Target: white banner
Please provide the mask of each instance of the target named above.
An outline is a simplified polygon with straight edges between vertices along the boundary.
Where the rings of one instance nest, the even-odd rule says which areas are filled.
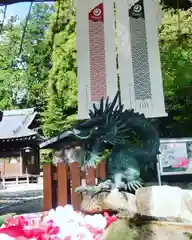
[[[158,2],[154,0],[139,0],[130,6],[130,0],[116,0],[115,4],[117,13],[116,17],[117,25],[118,47],[119,70],[120,76],[120,82],[122,102],[123,102],[126,109],[135,109],[136,112],[144,113],[147,118],[167,116],[165,109],[160,62],[158,39],[158,27],[159,21],[157,13],[158,9]]]
[[[116,60],[115,29],[114,31],[114,11],[113,0],[87,0],[83,1],[77,0],[76,10],[77,14],[77,56],[78,78],[78,117],[81,119],[85,119],[89,117],[88,114],[90,109],[92,109],[93,103],[98,104],[100,103],[101,98],[106,99],[108,95],[111,101],[117,92],[117,83]]]
[[[158,0],[83,0],[77,0],[76,6],[77,22],[77,56],[78,78],[78,118],[83,119],[89,118],[88,113],[94,103],[98,104],[103,96],[104,100],[108,96],[112,101],[118,89],[117,78],[116,47],[116,35],[117,33],[118,51],[118,61],[120,81],[121,100],[126,109],[133,109],[137,112],[144,113],[146,117],[159,117],[166,116],[162,83],[158,39],[159,10]],[[116,34],[114,24],[114,1],[116,9]]]

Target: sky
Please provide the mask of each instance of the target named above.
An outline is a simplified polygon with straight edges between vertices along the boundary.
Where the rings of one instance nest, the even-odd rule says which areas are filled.
[[[19,15],[18,16],[20,20],[23,20],[27,15],[29,10],[30,2],[26,3],[19,3],[8,5],[7,9],[6,18],[6,19],[10,17],[11,16]],[[4,14],[1,14],[0,19],[1,21],[2,19],[2,15]],[[4,9],[4,7],[0,7],[0,9]]]
[[[30,4],[30,2],[26,3],[19,3],[10,5],[7,7],[7,11],[6,18],[9,18],[11,16],[18,15],[19,17],[19,19],[23,20],[26,16],[28,12]]]

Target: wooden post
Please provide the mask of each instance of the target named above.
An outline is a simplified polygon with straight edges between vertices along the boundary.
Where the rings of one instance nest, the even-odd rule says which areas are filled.
[[[68,165],[67,167],[66,163],[59,163],[57,167],[57,205],[60,206],[64,206],[69,203],[68,200],[68,194],[69,190],[68,181]]]
[[[5,175],[6,164],[6,160],[4,158],[3,163],[3,175]]]
[[[32,149],[35,149],[34,154],[34,158],[35,164],[34,162],[35,166],[35,174],[39,175],[40,173],[40,153],[39,146],[36,146]]]
[[[44,211],[46,211],[50,210],[53,206],[53,195],[52,191],[53,187],[52,174],[52,164],[44,164],[43,169],[43,181],[44,197]]]
[[[71,203],[76,211],[80,209],[80,204],[83,196],[79,193],[75,193],[75,189],[81,185],[81,173],[79,165],[77,162],[73,162],[70,166],[70,177],[71,181],[72,191],[71,190],[69,182],[69,175],[68,177],[69,170],[68,166],[64,163],[58,164],[57,169],[56,176],[53,181],[53,164],[44,164],[43,170],[44,178],[43,182],[44,188],[44,211],[46,211],[57,206],[62,206]],[[101,180],[105,180],[106,175],[105,170],[105,162],[101,162],[97,168],[97,172],[95,168],[89,168],[86,175],[86,183],[89,185],[95,185],[96,181],[96,171],[97,173],[97,177]],[[56,192],[57,188],[57,196],[55,196]],[[57,183],[57,185],[53,185]]]
[[[30,178],[28,174],[27,176],[27,184],[31,183],[30,182],[30,179],[28,178]]]
[[[23,175],[24,174],[23,167],[23,161],[22,152],[20,148],[20,159],[19,157],[20,161],[20,173],[18,174]]]
[[[105,161],[103,161],[99,164],[98,168],[99,166],[99,179],[102,180],[106,180],[106,172]]]
[[[20,184],[19,183],[19,178],[20,177],[16,176],[16,185]]]
[[[95,185],[96,183],[96,172],[95,168],[91,167],[93,168],[88,168],[86,176],[86,181],[87,185]]]
[[[78,163],[76,162],[74,162],[70,164],[71,177],[72,187],[72,204],[75,210],[79,210],[80,208],[81,198],[81,194],[76,192],[75,193],[75,189],[81,185],[80,168]]]

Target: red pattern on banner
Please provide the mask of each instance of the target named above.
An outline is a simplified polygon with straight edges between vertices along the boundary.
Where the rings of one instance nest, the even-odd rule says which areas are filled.
[[[105,55],[105,51],[104,30],[103,3],[101,3],[89,12],[89,35],[90,67],[90,71],[91,93],[91,100],[94,101],[100,101],[103,96],[104,100],[107,96],[106,70]]]

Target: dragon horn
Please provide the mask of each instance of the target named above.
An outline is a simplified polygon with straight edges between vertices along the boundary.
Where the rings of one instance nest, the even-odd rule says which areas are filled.
[[[119,110],[121,113],[124,107],[124,104],[121,104],[119,108]]]
[[[109,97],[107,97],[105,105],[105,110],[107,110],[109,106]]]
[[[99,109],[100,113],[101,114],[102,114],[104,109],[104,98],[102,97],[100,104],[100,111]]]
[[[116,106],[114,112],[116,112],[117,111],[119,106]]]
[[[118,91],[115,97],[110,106],[110,109],[112,113],[114,108],[114,107],[116,104],[119,97],[119,94]]]
[[[98,112],[98,110],[94,102],[93,106],[94,112],[96,115]]]
[[[92,110],[89,110],[89,115],[91,118],[95,115],[94,114]]]
[[[77,138],[83,140],[85,140],[91,137],[95,129],[95,127],[94,127],[87,136],[80,136],[77,132],[76,134],[75,130],[69,131],[67,132],[70,133],[76,137]]]

